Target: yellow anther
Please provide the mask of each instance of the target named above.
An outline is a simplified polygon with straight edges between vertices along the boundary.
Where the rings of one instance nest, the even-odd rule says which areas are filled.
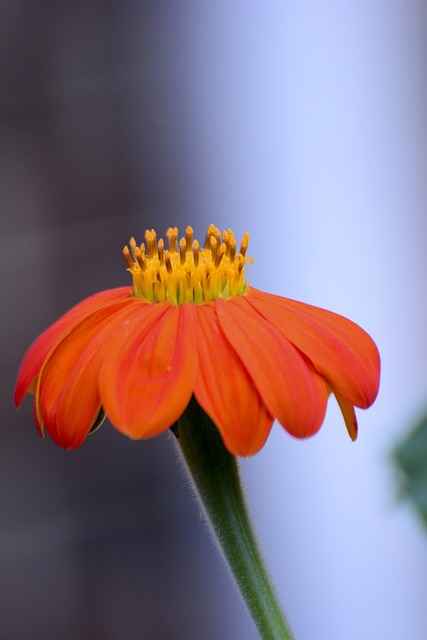
[[[218,249],[218,243],[215,237],[211,235],[210,240],[210,248],[211,252],[212,260],[215,261],[217,255]]]
[[[180,263],[181,265],[185,264],[186,256],[186,252],[187,242],[185,238],[181,238],[179,242],[180,256]]]
[[[167,238],[169,243],[169,251],[172,253],[176,251],[176,243],[178,236],[178,230],[175,226],[175,228],[169,228],[166,233]]]
[[[200,257],[200,246],[198,241],[196,240],[195,239],[192,245],[194,266],[196,269],[199,265]]]
[[[221,238],[219,230],[212,224],[210,224],[207,231],[206,236],[204,248],[207,249],[211,246],[210,245],[211,237],[214,237],[217,241],[219,245]]]
[[[243,237],[241,242],[240,251],[241,255],[244,257],[246,253],[248,247],[249,241],[249,234],[246,232]]]
[[[145,234],[145,238],[147,243],[148,254],[148,258],[151,259],[155,257],[157,253],[156,234],[156,233],[153,229],[151,230],[146,230]]]
[[[186,229],[186,250],[189,251],[191,250],[193,237],[193,228],[190,226],[189,225]]]
[[[178,241],[178,228],[168,228],[166,235],[170,250],[165,250],[165,243],[161,237],[158,241],[154,230],[145,231],[146,244],[142,243],[139,248],[133,238],[129,241],[129,248],[125,247],[123,251],[129,270],[132,274],[134,295],[142,297],[151,302],[170,302],[177,305],[187,302],[201,304],[205,301],[242,295],[246,292],[248,285],[245,279],[245,266],[253,260],[245,256],[250,235],[245,234],[242,240],[240,253],[236,254],[236,242],[233,232],[229,229],[221,234],[213,224],[207,230],[205,246],[202,250],[198,241],[193,239],[193,229],[187,226],[185,236]]]
[[[214,266],[216,270],[219,266],[222,260],[222,259],[226,252],[226,245],[224,244],[222,244],[217,252],[216,259],[215,257]]]
[[[217,240],[218,246],[221,242],[221,234],[218,228],[217,229],[214,225],[210,225],[212,226],[212,230],[211,235]]]
[[[160,238],[157,244],[158,258],[161,264],[163,265],[164,263],[164,240],[161,238]]]
[[[131,237],[129,243],[131,254],[134,261],[135,259],[135,254],[136,242],[134,237]]]
[[[123,249],[123,254],[125,258],[130,269],[131,270],[133,270],[134,264],[133,260],[132,260],[128,246],[125,246]]]
[[[140,267],[142,272],[144,272],[147,270],[147,266],[146,262],[145,255],[141,253],[140,247],[136,247],[135,250],[135,258],[138,263],[139,267]]]
[[[229,255],[230,263],[234,263],[236,252],[236,241],[234,237],[234,235],[231,239],[230,237],[229,248]]]
[[[209,227],[206,233],[204,245],[204,249],[208,249],[210,246],[210,236],[211,238],[210,231],[210,227]]]

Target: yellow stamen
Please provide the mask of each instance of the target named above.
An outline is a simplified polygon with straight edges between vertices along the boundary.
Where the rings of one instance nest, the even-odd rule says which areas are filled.
[[[215,237],[211,235],[210,240],[210,245],[212,260],[215,261],[218,251],[218,243]]]
[[[249,240],[249,234],[246,232],[243,237],[241,243],[240,250],[240,254],[241,252],[242,256],[245,256],[248,246]]]
[[[128,264],[131,271],[132,271],[134,264],[134,263],[131,257],[129,249],[126,245],[123,249],[123,253],[126,260]]]
[[[249,239],[249,234],[244,234],[240,246],[240,252],[236,254],[236,241],[233,232],[229,229],[221,234],[214,225],[210,225],[207,231],[203,250],[198,241],[193,239],[193,229],[187,226],[185,236],[178,241],[178,228],[169,228],[166,233],[169,247],[166,251],[163,238],[157,239],[156,232],[152,229],[145,232],[145,244],[137,245],[133,237],[123,251],[128,267],[133,279],[133,292],[135,296],[143,297],[151,302],[160,302],[169,301],[177,305],[187,302],[201,304],[205,301],[231,297],[244,294],[248,287],[245,277],[246,265],[253,262],[251,257],[246,257]]]
[[[186,229],[186,250],[189,251],[191,250],[192,243],[193,237],[193,230],[191,226],[188,226]]]
[[[145,238],[147,243],[148,255],[147,257],[152,260],[157,253],[156,233],[153,228],[151,231],[147,230],[146,230],[145,234]]]
[[[130,241],[129,242],[130,249],[132,257],[135,261],[135,254],[136,242],[134,237],[131,237]]]
[[[158,242],[158,258],[160,263],[163,264],[164,264],[164,241],[161,237]]]
[[[218,268],[224,255],[226,252],[226,248],[225,244],[222,244],[216,254],[216,255],[214,263],[214,268]]]
[[[192,247],[193,253],[193,258],[194,266],[196,269],[199,265],[200,257],[200,246],[198,241],[194,240]]]
[[[224,243],[226,247],[227,255],[229,254],[230,244],[230,235],[228,231],[223,231],[222,238]]]
[[[185,238],[183,238],[179,241],[180,257],[180,263],[182,266],[185,262],[186,256],[186,250],[187,242]]]
[[[164,255],[166,271],[170,274],[172,274],[173,269],[169,252],[167,250]]]
[[[176,251],[176,243],[178,236],[178,230],[175,226],[175,228],[169,228],[166,233],[167,238],[169,243],[169,251],[172,253]]]
[[[145,256],[141,251],[140,247],[135,247],[135,258],[140,268],[143,272],[147,270],[147,266]]]
[[[233,236],[230,240],[229,244],[230,248],[229,258],[231,263],[234,263],[236,252],[236,241],[234,237]]]

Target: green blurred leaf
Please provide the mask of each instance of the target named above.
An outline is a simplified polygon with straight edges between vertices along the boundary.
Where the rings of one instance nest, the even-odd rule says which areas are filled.
[[[402,473],[402,493],[413,503],[427,527],[427,414],[410,434],[405,441],[402,442],[395,451],[394,457],[398,467]]]

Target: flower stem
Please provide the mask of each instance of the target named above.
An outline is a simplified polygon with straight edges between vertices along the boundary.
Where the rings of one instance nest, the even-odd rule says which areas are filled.
[[[202,505],[207,520],[211,526],[260,634],[262,640],[291,640],[293,636],[282,612],[262,558],[249,517],[240,480],[236,458],[227,451],[217,428],[193,398],[183,415],[173,429],[180,450],[184,459],[196,493]]]

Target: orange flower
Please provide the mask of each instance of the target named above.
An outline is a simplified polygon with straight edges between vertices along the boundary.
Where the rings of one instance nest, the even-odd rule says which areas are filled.
[[[177,228],[167,230],[168,250],[152,229],[145,234],[146,244],[138,247],[133,238],[124,252],[134,285],[105,291],[88,298],[73,308],[42,334],[29,349],[21,366],[15,391],[15,402],[18,407],[27,391],[35,394],[35,420],[40,434],[46,430],[56,443],[68,449],[80,446],[104,411],[118,430],[134,439],[151,437],[166,431],[181,417],[193,395],[218,428],[229,451],[235,455],[255,454],[267,440],[274,418],[290,433],[301,438],[314,434],[323,423],[328,397],[331,392],[335,395],[352,439],[356,439],[357,427],[354,407],[368,408],[373,402],[378,392],[380,361],[375,343],[359,326],[339,315],[313,306],[259,291],[249,286],[245,278],[245,268],[251,258],[246,257],[249,236],[245,234],[238,253],[233,233],[229,230],[221,234],[212,224],[208,229],[204,249],[194,240],[191,226],[179,243]]]

